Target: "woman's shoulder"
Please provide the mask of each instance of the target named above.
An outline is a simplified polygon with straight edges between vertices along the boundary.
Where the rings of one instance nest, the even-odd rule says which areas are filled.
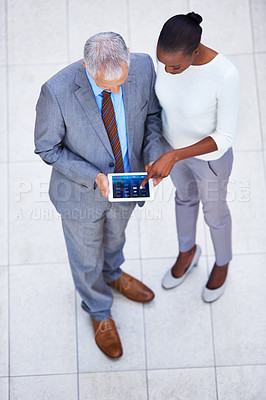
[[[239,79],[239,73],[237,68],[233,62],[227,57],[220,53],[219,52],[216,56],[210,63],[211,68],[209,69],[209,73],[217,83],[219,86],[223,81],[227,80],[234,81],[234,80],[238,81]]]
[[[218,53],[216,57],[217,60],[216,65],[217,69],[220,69],[221,73],[226,74],[230,71],[238,72],[237,68],[233,62],[227,57],[224,55],[220,53]]]

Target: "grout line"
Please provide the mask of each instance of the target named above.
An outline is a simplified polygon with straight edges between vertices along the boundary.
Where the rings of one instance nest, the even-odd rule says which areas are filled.
[[[215,346],[214,331],[213,315],[212,310],[212,304],[209,304],[210,317],[211,325],[212,344],[213,357],[214,363],[214,368],[215,382],[216,394],[216,398],[217,400],[219,399],[218,394],[218,384],[217,379],[216,360]],[[209,262],[209,258],[207,257],[206,261],[207,275],[207,280],[210,273]]]
[[[215,382],[216,392],[216,396],[217,400],[219,400],[218,389],[217,373],[216,364],[216,359],[215,346],[214,329],[213,315],[212,308],[212,304],[210,304],[210,312],[211,324],[212,340],[213,354],[214,364]]]
[[[186,366],[180,367],[158,368],[151,368],[147,371],[166,371],[179,370],[212,369],[214,368],[214,365],[208,365],[206,366]],[[52,373],[36,374],[16,375],[12,375],[9,377],[13,379],[20,378],[24,378],[54,376],[74,376],[78,374],[73,372],[74,373],[68,372],[70,373]],[[134,372],[145,372],[145,369],[121,369],[119,370],[108,370],[80,372],[79,371],[79,375],[83,375],[88,374],[92,375],[99,374],[113,373]],[[266,367],[266,363],[254,363],[250,364],[247,363],[243,364],[231,364],[217,365],[216,368],[224,368],[257,367]],[[0,376],[0,379],[8,378],[8,376]]]
[[[10,63],[9,66],[9,67],[13,68],[14,67],[21,67],[19,68],[28,67],[37,67],[56,66],[60,67],[62,66],[66,66],[68,65],[67,61],[66,63],[58,62],[60,61],[56,62],[38,63],[31,63],[19,64],[15,63],[15,64]],[[255,52],[241,53],[225,53],[223,54],[227,57],[250,56],[254,54],[266,54],[266,51],[253,51]],[[0,67],[4,67],[7,65],[5,64],[0,63]],[[130,35],[130,39],[128,41],[130,47],[131,41],[131,33]],[[128,3],[131,0],[127,0]],[[78,61],[78,60],[79,59],[75,60]]]
[[[145,368],[146,384],[146,388],[147,400],[149,400],[149,387],[148,372],[148,368],[147,351],[147,343],[146,328],[145,307],[144,303],[142,306],[143,312],[143,319],[144,337],[144,344],[145,362]],[[142,261],[140,261],[141,265],[142,267]]]
[[[63,67],[68,65],[66,61],[64,64],[61,60],[61,62],[57,61],[59,62],[55,62],[39,63],[33,63],[17,64],[13,64],[11,63],[7,65],[12,68],[15,67],[21,67],[19,68],[28,67],[39,67],[54,66]]]
[[[147,341],[146,332],[146,325],[145,310],[145,306],[146,305],[142,304],[143,325],[144,333],[144,345],[145,363],[145,367],[146,387],[146,392],[147,400],[149,400],[149,390],[148,371],[148,365],[147,354],[147,350],[146,339]],[[139,246],[139,251],[140,261],[141,277],[142,282],[143,280],[143,265],[141,257],[141,249],[140,230],[140,220],[138,220],[138,226]]]
[[[19,264],[11,264],[10,267],[16,267],[14,268],[23,267],[21,266],[25,267],[29,266],[29,267],[33,266],[37,266],[36,267],[45,265],[49,266],[53,266],[58,265],[56,266],[65,265],[69,265],[69,261],[67,258],[66,261],[59,262],[55,261],[51,262],[43,262],[33,263],[29,263],[23,264],[25,263]],[[126,261],[138,261],[141,259],[139,258],[126,258],[125,262]],[[2,267],[6,267],[5,263],[4,265],[0,265],[0,269]]]
[[[74,290],[75,304],[75,321],[76,341],[76,357],[77,367],[76,365],[77,371],[77,400],[81,399],[80,398],[79,374],[79,353],[78,332],[78,317],[77,306],[78,308],[77,301],[77,293],[75,289],[72,290]],[[70,22],[69,17],[70,19],[69,6],[69,0],[66,0],[65,4],[66,10],[66,40],[67,60],[68,65],[70,62]]]
[[[66,43],[67,59],[68,65],[70,62],[70,30],[69,25],[70,27],[69,14],[69,0],[66,0],[65,7],[66,5]]]
[[[61,262],[46,262],[42,263],[40,262],[36,263],[18,264],[10,264],[10,267],[15,267],[15,268],[31,266],[37,266],[35,267],[46,265],[48,266],[63,265],[69,264],[68,260]],[[126,258],[125,261],[144,261],[155,260],[153,261],[160,260],[169,260],[176,259],[176,256],[172,256],[168,257],[152,257],[148,258],[144,257],[140,258]],[[234,257],[237,256],[257,256],[266,255],[266,252],[253,252],[251,253],[234,253]],[[212,253],[209,254],[202,254],[201,257],[209,258],[207,257],[212,257],[215,255]],[[6,264],[2,264],[0,267],[4,267],[8,266]]]
[[[42,164],[42,162],[36,155],[36,159],[34,159],[28,160],[30,159],[24,160],[9,160],[9,164],[20,164],[29,163],[38,164],[36,163]],[[266,145],[265,143],[265,149],[262,147],[263,148],[255,149],[234,149],[234,153],[253,153],[264,152],[264,150],[266,149]],[[6,161],[0,161],[0,164],[5,164],[8,162]]]
[[[130,15],[130,0],[126,0],[126,4],[127,20],[127,24],[128,30],[127,28],[128,40],[128,46],[130,50],[132,46],[131,34],[131,30]]]
[[[256,91],[258,107],[259,121],[260,130],[261,138],[262,149],[263,151],[265,145],[264,141],[263,132],[262,118],[261,111],[262,109],[260,100],[259,89],[258,75],[257,70],[257,65],[256,54],[257,53],[253,52],[253,62],[255,74],[255,79]],[[250,20],[251,25],[252,41],[253,51],[255,47],[255,41],[253,25],[253,17],[251,1],[249,0]],[[262,156],[264,169],[264,178],[265,176],[264,182],[266,186],[266,158],[265,153],[266,152],[262,151]]]
[[[258,149],[246,149],[248,150],[241,149],[243,150],[239,149],[233,149],[234,154],[241,153],[257,153],[262,152],[265,150],[262,148]]]
[[[10,360],[10,355],[11,351],[10,350],[11,346],[10,339],[10,242],[10,182],[9,153],[9,133],[10,129],[9,122],[9,72],[8,63],[9,59],[8,44],[8,0],[5,0],[5,35],[6,35],[5,39],[6,59],[6,127],[7,143],[7,147],[6,151],[7,151],[6,157],[7,161],[7,176],[6,174],[7,182],[7,195],[6,193],[7,199],[7,260],[8,282],[7,281],[8,289],[8,399],[10,400],[11,395],[10,388],[10,373],[11,369]]]
[[[266,363],[257,363],[253,364],[255,363],[250,364],[244,363],[246,364],[230,364],[218,365],[215,367],[220,368],[231,368],[248,367],[266,367]]]
[[[28,163],[36,163],[34,164],[40,163],[41,165],[41,163],[37,157],[36,156],[36,160],[9,160],[9,164]],[[0,164],[6,163],[8,163],[4,161],[0,161]]]
[[[216,360],[215,346],[214,331],[214,326],[212,308],[212,304],[209,304],[210,317],[211,325],[212,344],[213,357],[214,363],[214,368],[215,382],[216,394],[216,398],[217,400],[219,399],[218,394],[218,384],[217,379]],[[209,257],[207,257],[206,260],[207,276],[207,280],[210,273],[209,262]],[[207,247],[207,241],[205,237],[205,242]]]
[[[172,255],[174,256],[160,257],[142,257],[141,259],[142,261],[157,260],[169,260],[176,259],[176,256]],[[242,253],[234,253],[234,256],[251,256],[262,255],[266,255],[266,252],[262,252],[264,251],[260,252]],[[211,253],[207,254],[202,254],[201,257],[210,257],[214,256],[214,253]]]
[[[9,164],[20,164],[29,163],[38,164],[38,163],[42,165],[43,163],[36,155],[36,159],[18,160],[9,160]],[[234,154],[239,153],[253,153],[264,152],[266,149],[266,145],[265,143],[265,148],[262,147],[258,149],[232,149],[234,150]],[[0,161],[0,164],[7,164],[7,161]],[[52,168],[51,166],[50,168]]]
[[[233,53],[235,54],[231,53],[222,53],[227,57],[231,57],[246,56],[252,56],[253,54],[253,52],[248,52],[246,53]]]
[[[75,289],[75,316],[76,334],[76,349],[77,367],[77,399],[79,400],[80,398],[80,393],[79,376],[79,344],[78,337],[79,339],[78,332],[78,315],[77,306],[78,308],[77,299],[77,293]]]

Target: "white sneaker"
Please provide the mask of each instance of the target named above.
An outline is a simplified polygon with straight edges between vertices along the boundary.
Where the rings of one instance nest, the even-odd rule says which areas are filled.
[[[227,281],[227,277],[223,285],[216,289],[209,289],[205,286],[202,293],[202,297],[205,302],[210,303],[215,301],[221,297],[224,293],[226,287]]]
[[[193,267],[197,266],[199,258],[201,254],[201,249],[199,245],[196,245],[196,250],[193,258],[190,264],[187,268],[183,276],[179,278],[175,278],[172,274],[172,268],[169,270],[167,272],[164,276],[162,280],[162,287],[165,289],[171,289],[181,284],[185,279],[188,274],[193,268]]]

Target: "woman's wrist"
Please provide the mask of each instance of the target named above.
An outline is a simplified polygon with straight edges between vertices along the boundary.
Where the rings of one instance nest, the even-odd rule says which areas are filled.
[[[181,154],[182,149],[176,149],[174,150],[173,151],[173,163],[176,163],[182,159],[181,156],[182,152]]]

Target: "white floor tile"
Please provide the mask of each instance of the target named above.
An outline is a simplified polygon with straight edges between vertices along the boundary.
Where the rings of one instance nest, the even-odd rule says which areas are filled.
[[[0,396],[1,400],[9,400],[8,387],[8,378],[0,378]]]
[[[39,376],[23,377],[11,378],[10,385],[10,400],[55,400],[59,399],[70,400],[78,400],[77,387],[77,375],[59,375],[51,376],[47,376]]]
[[[216,362],[218,366],[266,363],[266,317],[265,313],[266,295],[265,291],[266,279],[266,273],[265,269],[266,255],[244,255],[242,256],[235,256],[230,265],[227,288],[223,296],[216,302],[212,306],[214,335]],[[212,265],[212,259],[209,264]]]
[[[232,174],[230,178],[230,182],[228,188],[228,204],[231,211],[233,232],[232,234],[233,252],[235,254],[261,253],[266,251],[266,233],[265,229],[266,219],[266,211],[265,204],[266,200],[264,168],[263,163],[263,157],[262,152],[244,152],[242,153],[235,153],[235,157]],[[213,254],[213,249],[209,233],[207,230],[207,238],[208,254]]]
[[[61,0],[56,1],[50,0],[43,2],[37,2],[33,0],[29,0],[21,2],[8,1],[8,48],[9,64],[32,64],[55,63],[62,63],[67,62],[66,8],[65,1]]]
[[[149,400],[161,400],[166,399],[173,400],[177,399],[192,400],[198,399],[211,400],[216,400],[215,376],[213,368],[199,368],[197,369],[160,370],[148,371],[149,395]]]
[[[144,1],[140,0],[129,0],[130,24],[130,50],[133,52],[140,52],[149,53],[156,62],[156,50],[157,40],[164,23],[171,17],[177,14],[183,13],[187,13],[187,2],[184,0],[180,0],[177,2],[174,0],[168,0],[163,3],[159,0],[148,0]]]
[[[9,67],[9,152],[10,161],[27,161],[31,160],[36,161],[40,157],[34,154],[34,138],[35,108],[41,89],[41,85],[57,72],[64,67],[64,64],[44,66],[42,65],[37,66],[29,66]]]
[[[190,0],[190,10],[200,14],[204,20],[201,25],[203,29],[202,43],[224,54],[235,54],[248,53],[252,52],[252,37],[250,19],[249,0],[234,0],[233,2],[229,0],[218,1],[208,0]]]
[[[252,23],[254,39],[254,50],[258,52],[266,51],[266,42],[265,44],[266,30],[265,22],[266,16],[266,5],[264,0],[251,0],[251,7]]]
[[[147,400],[146,387],[146,377],[144,371],[130,371],[128,372],[116,372],[88,374],[81,374],[79,379],[80,383],[80,400],[96,399],[99,400],[126,400]]]
[[[266,394],[265,381],[266,383],[266,365],[262,366],[248,366],[221,368],[217,368],[217,372],[218,392],[219,400],[254,400],[265,400]]]
[[[49,199],[48,192],[49,180],[51,168],[40,161],[33,163],[15,163],[10,165],[10,260],[11,264],[18,264],[60,262],[67,262],[68,259],[62,230],[60,217],[53,206]]]
[[[46,265],[19,266],[11,267],[10,276],[10,329],[11,351],[10,357],[11,363],[11,376],[22,375],[45,374],[75,373],[77,369],[76,352],[75,300],[73,284],[69,266],[65,264],[56,265],[50,264]]]
[[[139,210],[141,247],[141,254],[142,258],[153,258],[176,257],[178,253],[178,244],[176,228],[175,207],[174,199],[175,189],[169,177],[158,186],[155,196],[155,200],[152,202],[146,202],[145,206]],[[205,240],[204,233],[204,223],[201,210],[200,209],[197,227],[197,242],[202,244],[203,253]]]
[[[9,344],[8,337],[8,271],[7,267],[0,267],[0,309],[1,319],[0,342],[0,376],[8,376],[8,342]],[[3,398],[0,396],[1,400]],[[0,393],[1,395],[1,388]]]
[[[115,321],[123,347],[123,355],[120,359],[112,360],[102,353],[94,341],[94,337],[92,324],[89,315],[81,309],[80,305],[81,299],[78,297],[78,324],[79,346],[79,372],[131,370],[138,370],[145,369],[144,333],[143,318],[143,305],[129,300],[122,296],[120,293],[114,292],[114,302],[112,308],[112,315]],[[130,260],[122,264],[122,269],[126,272],[140,280],[140,261]]]
[[[201,298],[201,293],[207,279],[206,268],[206,261],[205,257],[201,257],[199,264],[188,276],[185,281],[178,287],[167,291],[161,288],[161,282],[162,278],[166,272],[173,264],[173,260],[143,260],[143,278],[147,285],[153,288],[156,296],[152,303],[145,307],[145,319],[148,368],[153,369],[206,366],[213,366],[212,335],[210,313],[209,305],[205,304]]]
[[[136,259],[140,257],[140,233],[139,229],[138,210],[138,206],[137,206],[130,219],[126,229],[126,240],[124,248],[124,255],[125,259]]]
[[[93,0],[79,0],[78,7],[76,0],[69,0],[69,19],[70,41],[70,55],[71,61],[75,61],[79,59],[83,58],[83,50],[85,43],[91,36],[101,32],[113,31],[118,33],[123,37],[129,47],[127,11],[126,1],[114,0],[110,1],[106,0],[102,0],[101,3]]]
[[[6,21],[5,4],[6,4],[5,0],[0,0],[0,65],[2,65],[6,63]]]
[[[227,290],[222,298],[210,306],[201,300],[202,289],[207,279],[207,265],[211,268],[215,257],[201,257],[199,265],[179,288],[168,291],[161,289],[161,277],[172,266],[178,251],[175,223],[174,202],[174,191],[168,179],[158,191],[155,201],[147,204],[130,220],[126,233],[127,239],[124,251],[126,260],[122,268],[143,281],[155,291],[156,296],[153,302],[144,306],[130,301],[115,292],[112,312],[123,344],[124,354],[120,360],[110,360],[95,345],[90,317],[78,307],[80,390],[80,400],[94,399],[141,400],[178,400],[216,400],[211,320],[212,309],[219,400],[265,400],[266,354],[265,282],[265,255],[256,253],[266,253],[265,168],[261,150],[262,140],[266,144],[266,115],[265,54],[255,54],[255,62],[250,52],[266,52],[265,25],[266,8],[264,0],[204,0],[168,0],[164,2],[157,0],[117,0],[98,2],[91,0],[47,1],[42,3],[31,0],[20,2],[0,0],[0,172],[2,187],[0,198],[0,306],[3,325],[0,337],[0,400],[77,400],[75,302],[73,285],[60,220],[47,195],[50,170],[33,152],[33,133],[36,103],[42,83],[68,63],[83,57],[83,47],[87,39],[96,32],[112,30],[121,34],[132,51],[150,53],[155,61],[155,49],[158,36],[164,22],[173,15],[188,12],[188,8],[203,15],[203,43],[230,57],[239,69],[242,80],[242,99],[238,137],[235,147],[237,151],[228,196],[233,219],[233,249],[235,254],[250,254],[235,257],[231,264]],[[8,374],[7,270],[8,252],[6,162],[9,157],[12,162],[10,169],[10,208],[9,247],[11,264],[31,264],[11,267],[11,375],[59,374],[42,376],[12,377],[9,398],[8,379],[2,377]],[[6,71],[5,4],[8,4],[9,96],[9,137],[6,128]],[[205,255],[206,228],[200,211],[197,239]],[[207,233],[207,254],[213,254],[209,233]],[[263,365],[224,367],[228,365],[253,364]],[[255,73],[257,73],[259,94],[256,93]],[[145,258],[141,265],[137,259],[141,256]],[[147,377],[145,353],[149,370]],[[254,36],[254,49],[252,41],[252,28]]]
[[[237,138],[234,147],[235,150],[261,150],[262,147],[259,114],[258,97],[256,89],[255,71],[254,66],[253,55],[242,55],[240,56],[230,56],[229,58],[239,70],[241,83],[239,120]]]
[[[260,115],[262,127],[263,140],[264,144],[264,149],[266,149],[266,115],[265,111],[266,107],[266,73],[265,68],[266,58],[266,54],[257,54],[256,57],[256,67],[257,71],[258,87],[258,92],[260,104],[260,108],[261,112]]]
[[[1,183],[0,200],[0,235],[1,239],[0,254],[0,265],[7,265],[8,261],[8,205],[8,201],[7,178],[7,172],[8,168],[7,164],[2,163],[4,164],[0,164],[0,179]]]
[[[4,162],[7,161],[7,106],[6,85],[6,67],[2,66],[0,66],[0,94],[1,92],[0,101],[0,118],[1,122],[0,127],[0,141],[1,145],[0,148],[0,162]],[[1,53],[1,46],[0,48],[0,55]],[[1,12],[0,10],[0,14],[1,16]]]

